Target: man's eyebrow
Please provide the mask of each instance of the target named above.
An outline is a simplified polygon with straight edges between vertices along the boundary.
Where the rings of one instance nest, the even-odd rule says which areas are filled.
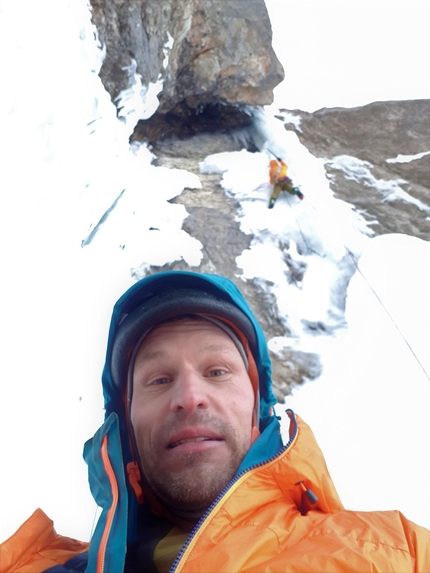
[[[148,349],[143,352],[144,353],[139,353],[139,355],[137,358],[136,362],[142,363],[140,362],[152,360],[162,357],[161,358],[166,355],[166,351],[161,349],[159,350],[152,350]]]

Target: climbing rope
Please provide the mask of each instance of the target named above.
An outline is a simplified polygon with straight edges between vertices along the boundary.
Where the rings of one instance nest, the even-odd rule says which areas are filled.
[[[365,282],[368,287],[376,298],[379,303],[382,307],[396,329],[419,365],[428,380],[430,381],[430,377],[420,360],[407,339],[401,330],[391,314],[367,278],[363,273],[359,266],[357,261],[353,253],[347,249],[345,245],[343,245],[346,251],[353,262],[356,269]]]

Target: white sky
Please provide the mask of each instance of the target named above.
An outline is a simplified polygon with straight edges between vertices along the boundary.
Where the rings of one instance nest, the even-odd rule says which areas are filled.
[[[430,2],[421,0],[265,0],[272,23],[274,49],[284,67],[286,79],[275,91],[276,102],[281,107],[311,111],[325,107],[354,107],[381,100],[430,98]]]
[[[2,345],[0,399],[0,434],[2,455],[9,469],[0,473],[1,540],[9,536],[39,506],[54,520],[58,532],[87,540],[96,510],[87,486],[86,466],[82,459],[82,447],[103,419],[100,382],[109,318],[114,300],[133,282],[129,270],[143,263],[161,264],[179,257],[197,265],[201,256],[200,244],[180,230],[186,210],[167,201],[187,187],[199,187],[194,175],[150,166],[150,154],[143,147],[136,156],[128,152],[127,132],[116,119],[114,109],[98,77],[99,54],[95,48],[85,0],[42,0],[28,5],[27,18],[23,20],[19,3],[0,0],[0,65],[9,78],[8,89],[0,92],[0,160],[2,277],[0,334]],[[336,265],[346,246],[358,254],[371,241],[365,234],[365,226],[346,204],[332,200],[321,160],[314,159],[278,121],[270,129],[272,140],[292,164],[291,174],[302,186],[307,200],[293,210],[282,197],[271,212],[267,208],[267,156],[228,154],[224,181],[227,191],[237,195],[243,206],[241,225],[250,231],[268,227],[273,233],[238,261],[248,276],[254,273],[253,260],[283,262],[275,248],[287,229],[298,242],[303,232],[309,246],[326,257],[309,256],[306,288],[300,290],[276,281],[285,274],[274,275],[275,287],[289,296],[278,300],[289,312],[299,334],[297,344],[305,349],[315,343],[300,332],[301,309],[311,318],[327,318],[330,302],[336,301]],[[417,457],[416,478],[404,501],[404,486],[391,480],[392,468],[378,465],[358,439],[361,428],[348,422],[347,409],[341,410],[344,434],[352,436],[356,458],[384,482],[385,505],[401,508],[411,518],[429,525],[428,513],[424,515],[422,498],[414,495],[418,488],[428,492],[428,468],[426,426],[414,439],[423,454]],[[375,379],[362,372],[368,382],[383,380],[392,396],[391,376],[402,369],[384,369],[395,343],[381,330],[381,339],[388,344],[366,347],[374,362],[365,359],[358,365],[374,364]],[[306,109],[304,95],[315,97],[311,106],[348,105],[333,81],[304,90],[290,106]],[[321,424],[310,400],[300,413],[320,429],[327,459],[339,460],[337,443],[329,434],[337,429],[334,423]],[[411,289],[416,278],[427,285],[424,249],[407,249],[407,260],[413,263],[408,275]],[[336,483],[351,506],[364,507],[366,491],[349,476],[347,488],[342,473]],[[123,189],[127,189],[116,210],[88,247],[81,249],[81,242]],[[339,397],[352,404],[344,383],[346,372],[335,368],[330,351],[321,346],[328,372],[342,374],[342,379],[333,374],[333,384],[339,383]],[[382,408],[376,434],[409,418],[387,416]],[[368,100],[379,99],[387,84],[379,77],[368,84]],[[316,77],[321,60],[317,49],[306,58],[308,78]],[[407,381],[394,396],[399,413],[413,382]],[[382,45],[398,46],[382,24],[377,27]],[[353,349],[362,335],[367,341],[368,323],[356,327]],[[422,409],[428,396],[417,378]],[[399,275],[387,274],[389,286],[400,282]],[[364,48],[356,43],[354,61]],[[266,274],[274,271],[261,265],[259,272]],[[406,415],[413,418],[415,410],[409,406]],[[242,160],[250,179],[243,178]],[[398,98],[388,89],[386,99]],[[409,299],[403,293],[400,304]],[[396,361],[402,355],[395,349]],[[338,51],[329,61],[340,57]],[[426,299],[418,307],[426,308]]]

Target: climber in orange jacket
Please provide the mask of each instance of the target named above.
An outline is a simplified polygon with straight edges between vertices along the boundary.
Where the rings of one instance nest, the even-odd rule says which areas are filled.
[[[105,401],[105,423],[84,446],[84,457],[89,467],[89,485],[101,513],[89,545],[57,535],[49,518],[39,509],[0,549],[0,573],[121,573],[144,572],[201,573],[327,572],[422,573],[430,571],[430,532],[410,521],[398,511],[346,511],[336,491],[322,453],[309,427],[293,412],[288,409],[289,429],[282,437],[280,423],[273,410],[276,400],[272,390],[271,365],[264,333],[241,293],[230,280],[214,275],[180,271],[156,272],[133,285],[116,303],[112,317],[102,382]]]
[[[270,199],[268,207],[272,209],[281,191],[285,191],[293,195],[296,195],[301,201],[304,197],[298,186],[294,186],[293,182],[288,176],[288,167],[286,163],[279,158],[270,160],[270,171],[269,169],[270,182],[274,187]]]

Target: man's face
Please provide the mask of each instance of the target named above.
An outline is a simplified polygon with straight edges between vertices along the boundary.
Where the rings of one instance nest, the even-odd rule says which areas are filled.
[[[241,355],[230,337],[219,327],[203,319],[182,319],[175,322],[165,323],[155,328],[142,343],[135,362],[133,377],[133,395],[131,407],[131,420],[144,473],[151,488],[172,512],[192,518],[201,515],[235,474],[251,443],[251,432],[254,407],[254,392]]]

